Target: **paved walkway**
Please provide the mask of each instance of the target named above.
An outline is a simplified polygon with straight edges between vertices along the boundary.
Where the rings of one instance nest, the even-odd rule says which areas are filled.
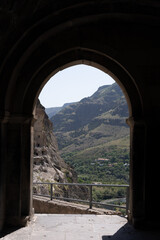
[[[140,239],[149,240],[159,240],[160,236],[157,232],[153,235],[153,233],[147,232],[147,234],[140,231],[136,231],[131,227],[127,223],[126,219],[119,216],[114,215],[110,216],[102,215],[75,215],[41,214],[37,214],[32,222],[26,227],[15,231],[1,238],[1,239],[6,240],[109,240],[107,239],[116,240],[142,240]]]

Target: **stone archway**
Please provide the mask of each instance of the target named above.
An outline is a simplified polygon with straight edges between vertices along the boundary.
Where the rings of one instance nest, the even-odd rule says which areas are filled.
[[[138,13],[138,3],[134,4],[134,14],[128,0],[128,5],[109,4],[107,0],[102,3],[88,1],[75,4],[63,1],[64,7],[59,6],[55,0],[53,13],[47,5],[45,10],[48,14],[44,16],[39,6],[29,8],[39,13],[34,19],[32,10],[31,21],[27,24],[24,19],[16,25],[19,30],[12,38],[5,43],[7,47],[3,49],[1,57],[4,56],[1,66],[0,76],[2,83],[0,91],[0,121],[1,169],[1,195],[0,199],[1,205],[1,228],[4,223],[23,225],[32,214],[32,157],[32,127],[34,102],[39,92],[51,75],[64,68],[79,63],[85,63],[99,68],[105,72],[111,74],[121,87],[127,99],[130,115],[128,122],[131,129],[131,161],[130,184],[130,208],[129,221],[136,226],[142,225],[147,228],[147,226],[159,223],[157,216],[154,212],[153,204],[156,198],[149,195],[154,194],[152,184],[158,181],[158,174],[155,161],[151,164],[149,159],[158,157],[158,143],[151,140],[159,136],[160,130],[154,123],[152,116],[158,117],[157,111],[160,109],[159,92],[160,87],[159,83],[160,69],[158,64],[159,48],[159,38],[157,34],[157,14],[153,17],[148,10],[148,4]],[[158,6],[153,3],[152,10]],[[12,30],[7,35],[12,37]],[[24,15],[29,14],[25,8]],[[154,45],[154,49],[150,48]]]
[[[32,193],[28,191],[32,188],[32,176],[31,178],[32,170],[32,152],[31,148],[30,137],[32,140],[32,122],[35,120],[32,120],[32,109],[34,109],[34,102],[36,101],[37,97],[36,97],[38,93],[41,88],[40,79],[43,85],[46,81],[47,77],[54,73],[53,72],[49,73],[45,69],[49,67],[52,71],[54,69],[54,65],[52,61],[36,75],[35,75],[30,84],[30,86],[27,90],[26,94],[26,98],[24,98],[24,102],[21,108],[26,110],[27,108],[31,111],[26,113],[21,112],[19,116],[16,113],[16,116],[8,116],[7,122],[11,124],[13,120],[16,126],[19,125],[19,130],[20,132],[18,138],[20,137],[20,141],[23,142],[23,147],[19,145],[22,149],[21,150],[21,157],[20,161],[25,161],[20,164],[24,165],[19,174],[23,176],[19,176],[21,192],[21,198],[24,197],[25,204],[26,206],[26,200],[28,197],[28,209],[29,215],[33,214],[31,209],[32,204]],[[91,50],[91,59],[87,56],[90,56],[89,51],[81,50],[80,53],[80,58],[83,53],[83,60],[78,60],[67,63],[65,61],[62,65],[61,69],[63,69],[67,66],[72,66],[78,63],[83,63],[94,66],[110,74],[121,86],[124,92],[128,102],[130,114],[131,117],[133,110],[131,100],[135,104],[134,98],[137,92],[133,84],[132,95],[128,96],[127,85],[131,86],[132,83],[128,85],[128,81],[132,82],[132,80],[128,73],[123,70],[119,65],[114,63],[110,58],[104,56],[102,57],[101,54],[93,54]],[[61,57],[63,63],[63,59],[70,59],[70,54],[74,55],[72,51],[68,53],[68,57],[64,58],[62,55]],[[101,61],[98,60],[102,58],[105,62],[106,59],[106,66],[100,65]],[[118,71],[118,76],[109,71],[108,68],[114,69],[114,72]],[[22,105],[22,99],[15,99],[16,103],[20,102]],[[26,168],[31,169],[26,177],[25,171],[26,173]],[[32,88],[36,82],[40,84],[35,87],[37,88]],[[121,78],[121,73],[123,77],[123,81],[122,82],[118,79]],[[92,57],[97,63],[92,61]],[[140,103],[135,105],[140,107]],[[137,95],[136,100],[140,99]],[[52,68],[48,65],[52,64]],[[58,72],[56,68],[54,72]],[[122,85],[126,82],[126,86]],[[26,189],[22,189],[24,185]],[[86,56],[88,59],[84,60]],[[46,74],[45,78],[43,74]],[[132,89],[129,87],[129,91]],[[20,97],[18,95],[14,97]],[[17,221],[23,221],[22,219]],[[30,133],[30,128],[31,130],[31,136]],[[31,95],[33,97],[31,100]],[[26,194],[23,193],[26,191]],[[35,93],[33,94],[33,90]],[[29,107],[29,103],[31,104]],[[77,52],[76,57],[77,59]],[[134,93],[133,91],[134,88]],[[16,106],[17,108],[17,103]],[[33,115],[34,117],[34,112]],[[24,136],[23,134],[24,131]],[[23,154],[23,159],[22,157]],[[131,219],[131,214],[130,217]]]

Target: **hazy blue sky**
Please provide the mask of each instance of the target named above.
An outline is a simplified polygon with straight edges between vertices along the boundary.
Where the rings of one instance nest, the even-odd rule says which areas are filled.
[[[100,86],[106,85],[114,83],[114,81],[110,76],[96,68],[80,64],[82,65],[78,65],[71,67],[67,68],[64,70],[59,72],[52,77],[47,83],[42,90],[39,96],[41,102],[44,107],[54,107],[61,106],[65,103],[75,102],[80,100],[85,97],[91,96]]]

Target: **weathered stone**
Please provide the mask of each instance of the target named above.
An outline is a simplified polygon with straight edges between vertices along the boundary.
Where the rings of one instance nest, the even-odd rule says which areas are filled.
[[[53,125],[46,114],[44,108],[41,104],[38,99],[36,106],[35,112],[36,116],[36,120],[34,124],[34,147],[33,170],[33,182],[59,182],[63,183],[72,182],[77,182],[77,175],[75,171],[65,163],[63,159],[59,156],[58,145],[56,139],[53,132]],[[53,188],[53,192],[56,196],[61,197],[69,197],[67,196],[83,199],[87,198],[88,194],[88,189],[84,187],[74,186],[66,188],[65,186],[58,186]],[[50,188],[46,185],[34,185],[34,193],[49,195],[50,193]]]

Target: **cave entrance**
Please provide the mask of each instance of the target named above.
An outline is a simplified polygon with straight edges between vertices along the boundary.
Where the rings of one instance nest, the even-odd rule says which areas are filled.
[[[125,121],[129,114],[126,99],[121,89],[111,76],[97,68],[83,64],[79,64],[67,68],[55,74],[47,83],[44,87],[39,97],[41,102],[37,102],[35,113],[37,119],[34,125],[34,145],[33,182],[39,182],[39,184],[34,184],[34,193],[45,196],[48,196],[52,194],[51,199],[57,199],[66,200],[70,199],[82,202],[88,201],[90,208],[93,206],[101,206],[95,203],[102,203],[104,208],[120,211],[125,216],[126,187],[108,187],[104,184],[125,185],[129,184],[129,167],[130,163],[129,156],[129,141],[130,137],[129,128]],[[46,184],[47,182],[72,183],[82,184],[77,186],[53,185]],[[111,205],[121,206],[122,208],[107,206],[110,202]],[[83,184],[92,184],[92,186],[83,186]],[[64,205],[64,211],[60,210],[62,214],[66,212]],[[46,114],[46,112],[49,116],[49,120]],[[71,208],[70,213],[73,213]],[[92,198],[93,205],[90,198]],[[43,211],[41,206],[41,213]]]

